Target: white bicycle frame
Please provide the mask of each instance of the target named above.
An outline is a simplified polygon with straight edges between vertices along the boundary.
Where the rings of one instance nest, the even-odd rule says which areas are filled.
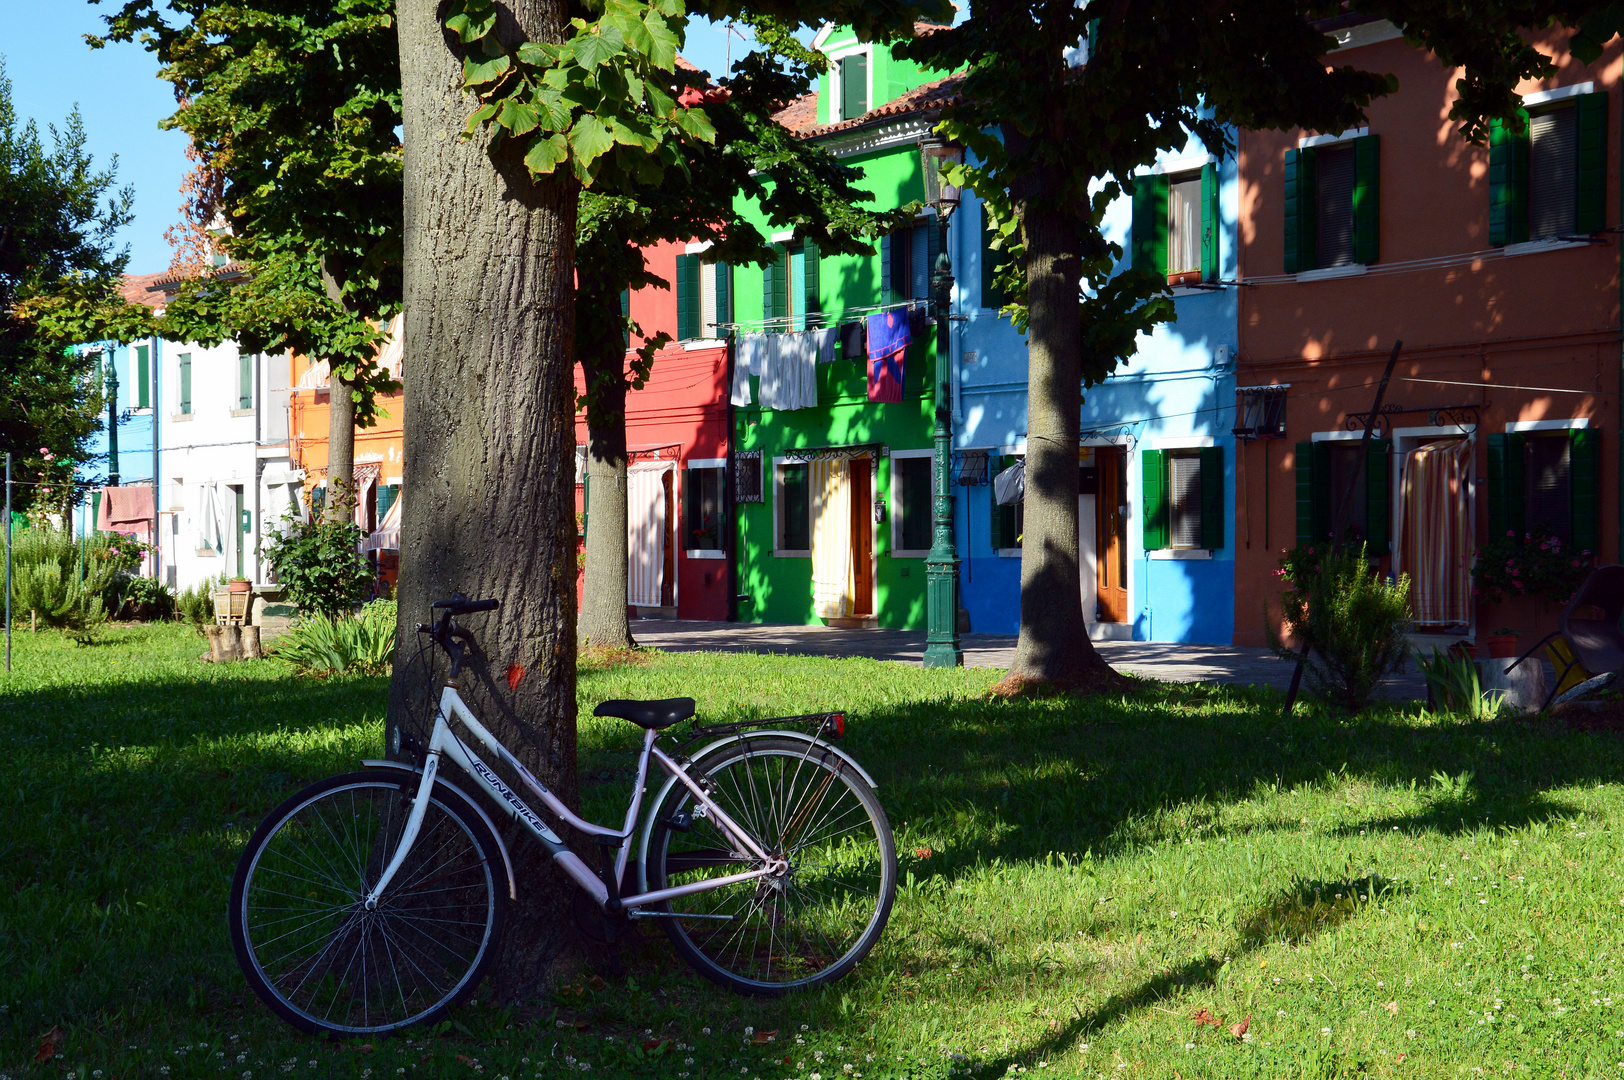
[[[656,731],[646,730],[639,759],[636,782],[622,829],[610,829],[585,820],[575,814],[511,754],[471,713],[453,684],[443,689],[418,790],[395,854],[365,899],[366,909],[373,910],[416,843],[443,754],[492,794],[502,808],[523,826],[548,850],[555,863],[601,907],[608,908],[609,888],[518,795],[454,733],[448,718],[454,716],[492,755],[516,773],[549,810],[573,827],[589,835],[618,842],[611,881],[621,883],[640,814],[650,759],[687,788],[734,849],[730,854],[742,860],[755,859],[760,865],[753,870],[618,898],[618,907],[633,916],[643,915],[637,907],[770,876],[783,870],[786,860],[770,856],[745,829],[737,824],[680,765],[655,744]]]

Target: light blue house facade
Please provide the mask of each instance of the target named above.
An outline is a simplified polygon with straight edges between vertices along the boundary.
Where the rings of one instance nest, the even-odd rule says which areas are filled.
[[[1083,392],[1079,454],[1082,603],[1092,638],[1227,644],[1233,639],[1235,504],[1234,436],[1238,185],[1235,159],[1219,161],[1194,139],[1137,178],[1135,195],[1121,197],[1106,215],[1106,234],[1127,252],[1121,266],[1155,264],[1174,285],[1176,320],[1140,337],[1137,351],[1108,381]],[[1021,506],[998,506],[989,479],[1024,456],[1027,426],[1027,355],[1025,339],[997,312],[979,200],[966,191],[954,256],[958,329],[954,336],[955,530],[961,564],[959,592],[973,631],[1013,633],[1019,629]]]
[[[158,428],[157,403],[158,376],[162,363],[162,342],[155,338],[126,345],[113,342],[90,343],[75,348],[80,354],[97,353],[104,383],[109,370],[116,374],[117,386],[112,412],[117,425],[118,458],[115,470],[109,456],[111,443],[104,404],[103,423],[89,441],[91,457],[77,472],[81,483],[106,484],[115,471],[122,485],[152,484],[158,462],[153,452]],[[73,528],[77,535],[96,529],[97,498],[92,493],[74,512]]]

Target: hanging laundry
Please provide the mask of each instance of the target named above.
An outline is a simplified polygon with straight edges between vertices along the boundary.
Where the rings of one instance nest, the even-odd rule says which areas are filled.
[[[811,333],[816,345],[816,362],[820,364],[832,363],[835,359],[835,347],[841,332],[836,328],[817,329]]]
[[[842,355],[847,361],[863,366],[866,361],[866,329],[864,321],[844,323],[839,329],[840,341]]]
[[[767,335],[760,333],[746,333],[738,336],[735,347],[734,370],[730,396],[731,403],[736,406],[746,406],[752,403],[750,377],[762,375],[762,362],[767,346]]]
[[[899,403],[903,400],[904,366],[905,353],[912,340],[906,311],[899,309],[871,314],[867,321],[868,401],[883,403]]]
[[[760,403],[763,407],[779,410],[791,410],[816,406],[815,346],[805,333],[770,334],[762,364]]]

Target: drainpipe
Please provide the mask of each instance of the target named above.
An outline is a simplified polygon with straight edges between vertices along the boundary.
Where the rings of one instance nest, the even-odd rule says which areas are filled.
[[[738,534],[737,505],[735,496],[736,468],[734,453],[736,437],[735,426],[736,418],[732,395],[736,357],[737,329],[729,328],[724,335],[726,346],[725,356],[726,430],[723,445],[725,457],[724,483],[726,488],[723,499],[727,527],[725,534],[727,599],[726,610],[726,621],[738,622]]]
[[[152,540],[153,544],[153,579],[161,584],[163,576],[160,499],[161,488],[159,442],[160,403],[154,388],[151,399],[152,479],[154,503]],[[149,375],[155,388],[157,384],[157,373],[159,369],[155,337],[151,354],[153,359],[149,367]]]

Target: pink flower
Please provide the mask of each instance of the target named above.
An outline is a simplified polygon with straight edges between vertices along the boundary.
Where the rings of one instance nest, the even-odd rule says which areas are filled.
[[[1506,536],[1514,538],[1516,534],[1514,530],[1507,530]]]
[[[50,453],[48,447],[39,447],[39,454],[46,455]]]
[[[1571,561],[1572,567],[1577,568],[1581,565],[1580,561],[1576,559]]]

